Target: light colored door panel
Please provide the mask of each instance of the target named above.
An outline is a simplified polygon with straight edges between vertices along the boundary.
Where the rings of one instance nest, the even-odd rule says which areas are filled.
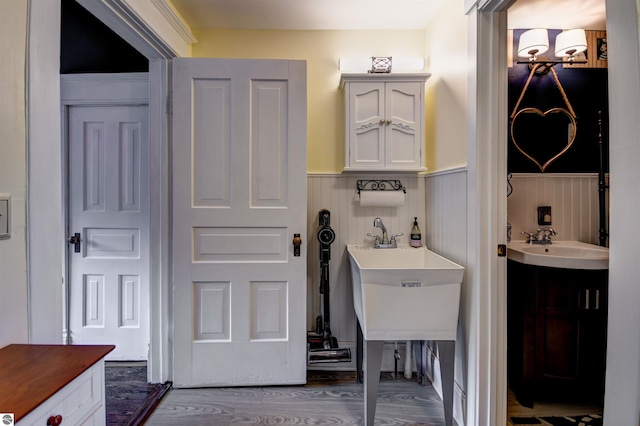
[[[306,65],[303,61],[198,59],[176,59],[173,71],[173,209],[174,353],[174,386],[228,386],[302,383],[306,382],[306,249],[294,258],[292,242],[295,232],[304,235],[306,228]]]
[[[69,313],[70,341],[74,344],[115,344],[116,348],[106,359],[147,360],[149,337],[148,291],[149,185],[147,126],[148,112],[147,106],[108,106],[98,107],[79,106],[69,108],[68,121],[69,206],[68,223],[70,235],[81,234],[80,253],[75,253],[73,244],[69,245],[70,308]]]

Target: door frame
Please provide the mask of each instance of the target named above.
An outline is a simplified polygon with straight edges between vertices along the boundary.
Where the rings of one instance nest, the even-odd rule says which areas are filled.
[[[62,196],[63,202],[62,217],[64,229],[63,239],[70,234],[68,209],[69,205],[69,139],[69,112],[71,107],[86,106],[100,107],[117,106],[138,106],[143,105],[148,108],[149,100],[149,80],[148,73],[94,73],[92,74],[69,74],[60,76],[60,80],[62,152]],[[69,332],[70,320],[71,281],[69,271],[71,258],[67,244],[63,244],[63,263],[62,267],[63,275],[62,297],[63,303],[63,326],[62,335],[64,344],[71,344]],[[112,90],[113,83],[127,84],[127,91]],[[142,295],[150,306],[151,292]],[[150,241],[146,240],[145,244],[147,252],[151,251]],[[150,222],[150,213],[146,219]],[[149,264],[149,273],[152,268]],[[145,143],[150,144],[149,139]]]
[[[29,343],[59,344],[63,342],[63,274],[64,254],[66,250],[63,193],[64,184],[63,173],[64,146],[60,126],[60,115],[50,113],[61,110],[59,62],[60,52],[60,0],[30,0],[28,13],[27,94],[27,168],[28,180],[26,217],[28,254]],[[171,381],[170,308],[170,228],[169,107],[171,58],[190,54],[190,44],[196,40],[166,1],[132,2],[125,0],[78,0],[83,6],[149,59],[149,103],[150,207],[150,346],[148,364],[148,380],[153,383]]]
[[[60,278],[62,223],[58,208],[62,206],[61,192],[60,149],[59,115],[50,113],[59,109],[60,0],[29,0],[27,85],[28,181],[27,205],[29,304],[29,342],[34,343],[55,343],[61,340],[62,312],[50,300],[61,300]],[[186,26],[155,6],[162,1],[137,2],[133,8],[130,0],[78,0],[84,6],[150,59],[150,129],[152,172],[152,191],[160,195],[152,201],[152,262],[158,261],[151,272],[151,312],[152,327],[149,376],[153,382],[170,380],[169,309],[169,262],[168,121],[166,111],[171,57],[189,55],[189,45],[195,40]],[[469,238],[467,251],[469,282],[474,288],[474,316],[490,316],[490,300],[498,294],[497,282],[490,282],[497,268],[490,261],[483,264],[482,249],[494,253],[493,242],[503,240],[505,231],[497,225],[506,220],[506,209],[493,211],[484,205],[482,196],[491,189],[480,186],[479,169],[484,173],[482,180],[487,186],[502,180],[500,173],[484,160],[475,164],[483,149],[506,148],[506,139],[490,141],[490,134],[480,133],[477,124],[494,127],[496,106],[491,100],[488,108],[478,110],[478,90],[490,91],[492,87],[485,87],[492,72],[506,66],[506,45],[497,44],[498,51],[491,51],[491,39],[506,37],[506,20],[493,19],[479,26],[479,10],[484,18],[505,12],[513,0],[463,0],[468,17],[469,73],[469,165],[468,212]],[[467,377],[467,424],[488,425],[507,416],[504,407],[496,409],[496,403],[506,389],[506,364],[498,365],[496,339],[506,340],[486,318],[471,329]],[[626,59],[629,53],[638,58],[637,40],[627,34],[637,34],[638,24],[634,0],[606,0],[610,47],[619,52],[610,55],[609,66],[624,78],[610,84],[610,108],[616,107],[622,115],[616,127],[620,140],[611,139],[611,145],[623,145],[622,136],[637,134],[638,124],[635,115],[640,96],[631,96],[623,85],[626,79],[637,80],[640,61]],[[633,402],[621,411],[638,413],[638,386],[623,391],[624,385],[613,377],[628,377],[627,367],[631,367],[637,379],[637,352],[634,348],[617,366],[608,361],[607,385],[615,385]],[[624,286],[622,279],[634,277],[636,264],[615,262],[622,287],[617,298],[637,302],[637,291]],[[620,204],[611,207],[612,219],[635,210],[636,201],[625,201],[623,193],[617,200]],[[620,334],[634,335],[635,317],[619,319],[608,327],[618,329]],[[638,242],[617,240],[610,244],[612,251],[634,253]],[[623,165],[613,164],[617,173],[635,177],[640,173],[635,165]],[[635,222],[626,216],[615,222],[620,234],[635,226]],[[498,127],[506,130],[507,114],[496,119]],[[492,237],[482,241],[483,236],[476,233],[481,228]],[[144,7],[157,9],[148,15],[139,10]],[[632,337],[632,346],[637,349],[640,338]],[[474,270],[478,266],[487,269],[487,274]],[[502,202],[492,197],[489,206]],[[638,95],[640,90],[635,84],[632,93]],[[500,378],[491,375],[502,370]],[[632,189],[631,178],[625,189]],[[625,24],[614,31],[613,25]],[[625,380],[631,387],[635,380]],[[128,14],[122,10],[127,5]]]

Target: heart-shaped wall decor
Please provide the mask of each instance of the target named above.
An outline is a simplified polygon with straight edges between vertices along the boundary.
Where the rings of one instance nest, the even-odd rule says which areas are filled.
[[[576,125],[575,116],[566,109],[562,108],[553,108],[543,111],[537,108],[530,107],[521,109],[513,115],[511,123],[511,138],[516,148],[525,156],[533,162],[544,172],[549,165],[565,153],[571,147],[575,140],[576,136]],[[537,153],[532,152],[534,147],[518,139],[517,129],[530,128],[531,121],[539,121],[540,123],[533,128],[540,134],[546,135],[547,140],[542,140],[538,137],[535,141],[536,144],[543,144],[550,139],[555,138],[553,145],[558,149],[550,152],[544,150],[536,149]],[[545,121],[561,122],[569,128],[570,133],[567,137],[566,134],[555,135],[548,132],[540,131]],[[518,127],[518,121],[521,121]]]

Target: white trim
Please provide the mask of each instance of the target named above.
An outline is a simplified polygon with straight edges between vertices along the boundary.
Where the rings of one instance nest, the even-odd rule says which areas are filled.
[[[149,59],[156,58],[169,58],[179,56],[190,56],[191,50],[190,45],[180,33],[187,30],[176,31],[173,26],[176,22],[169,22],[160,10],[156,8],[156,4],[146,0],[76,0],[85,8],[142,54]]]
[[[467,389],[467,425],[487,425],[506,424],[507,391],[506,364],[506,258],[498,258],[496,246],[506,242],[506,216],[507,80],[507,21],[506,10],[492,12],[508,6],[511,0],[484,1],[481,11],[475,10],[469,14],[470,60],[477,68],[470,67],[469,98],[468,192],[468,239],[467,267],[469,283],[474,289],[473,306],[471,316],[474,327],[470,330],[469,367],[469,385]]]
[[[59,115],[54,112],[59,110],[60,22],[60,0],[31,0],[29,4],[28,21],[26,85],[27,115],[27,208],[26,212],[27,234],[27,259],[29,330],[29,343],[58,344],[63,343],[62,294],[62,268],[63,256],[60,249],[63,244],[62,219],[62,170]]]
[[[195,36],[191,33],[191,29],[169,2],[165,0],[148,0],[154,5],[157,10],[177,33],[181,36],[184,42],[188,44],[192,44],[197,42]]]
[[[430,172],[425,173],[426,178],[427,177],[432,177],[451,174],[463,172],[465,172],[469,169],[466,165],[464,166],[457,167]]]
[[[150,191],[151,195],[150,214],[150,261],[151,265],[150,276],[150,346],[148,366],[148,379],[153,383],[172,381],[172,365],[170,307],[171,302],[170,239],[170,207],[169,155],[168,151],[169,139],[169,124],[170,118],[167,113],[168,85],[170,80],[171,62],[163,59],[151,59],[149,66],[149,86],[150,90],[149,105],[149,125]]]
[[[640,108],[640,3],[636,0],[606,0],[607,38],[609,47],[608,66],[610,169],[613,182],[610,194],[610,231],[609,296],[607,358],[604,409],[604,425],[638,425],[640,416],[640,335],[637,330],[640,322],[640,288],[637,284],[640,268],[639,258],[640,248],[637,229],[637,214],[640,204],[638,193],[638,183],[640,179],[640,169],[637,164],[640,153],[638,112]]]
[[[101,105],[115,103],[121,105],[134,105],[141,104],[146,106],[149,102],[149,73],[94,73],[92,74],[65,74],[60,76],[61,104],[66,105]],[[114,91],[114,85],[108,85],[112,82],[129,83],[125,85],[118,85]]]

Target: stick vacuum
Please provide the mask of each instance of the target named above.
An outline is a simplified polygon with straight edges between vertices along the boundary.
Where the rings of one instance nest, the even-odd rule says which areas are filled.
[[[330,324],[330,295],[329,274],[330,246],[335,240],[335,233],[330,226],[330,212],[324,209],[319,212],[319,224],[317,233],[317,237],[320,244],[320,267],[321,271],[320,290],[322,297],[323,315],[316,317],[316,330],[308,333],[308,342],[309,346],[308,361],[309,364],[344,362],[351,362],[351,354],[349,348],[339,348],[337,340],[331,333]]]

